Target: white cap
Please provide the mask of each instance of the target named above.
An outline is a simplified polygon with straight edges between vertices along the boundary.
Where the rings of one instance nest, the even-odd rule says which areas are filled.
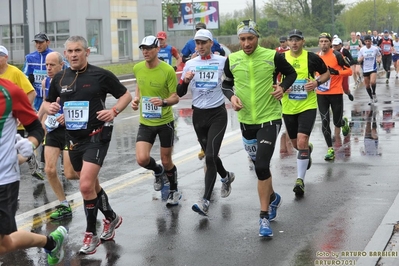
[[[8,51],[4,46],[0,45],[0,56],[4,56],[4,55],[8,56]]]
[[[332,45],[337,45],[342,44],[342,40],[340,38],[336,38],[332,41]]]
[[[361,33],[360,32],[356,32],[356,36],[361,36]]]
[[[140,49],[143,46],[147,46],[156,47],[160,46],[158,39],[154,36],[151,35],[149,36],[144,37],[139,47]]]
[[[213,41],[213,37],[211,32],[208,30],[205,29],[201,29],[197,31],[195,35],[194,40],[200,40],[204,41],[211,40]]]
[[[338,36],[338,35],[335,34],[333,37],[334,39],[339,37]]]

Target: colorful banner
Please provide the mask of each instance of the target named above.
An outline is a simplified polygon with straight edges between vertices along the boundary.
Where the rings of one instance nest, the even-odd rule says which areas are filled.
[[[167,19],[167,23],[168,31],[183,30],[193,30],[195,25],[200,22],[206,23],[207,29],[219,29],[219,10],[218,1],[213,1],[211,2],[203,2],[185,3],[181,3],[179,6],[178,17],[168,16]]]

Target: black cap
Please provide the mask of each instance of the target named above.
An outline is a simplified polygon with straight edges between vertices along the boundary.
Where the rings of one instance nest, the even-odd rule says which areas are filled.
[[[299,30],[295,29],[290,32],[289,33],[288,37],[290,38],[293,37],[298,37],[302,39],[304,38],[302,32]]]
[[[201,22],[200,22],[198,23],[197,23],[195,27],[196,27],[196,30],[201,29],[206,29],[206,24]]]
[[[371,41],[372,40],[371,35],[365,35],[364,37],[364,41],[369,40]]]
[[[279,39],[280,42],[284,42],[287,41],[287,37],[285,36],[281,36]]]
[[[36,34],[33,40],[34,41],[44,42],[45,41],[49,41],[48,37],[47,36],[44,32],[39,32],[41,33]]]
[[[384,33],[389,33],[389,31],[388,30],[384,30]]]

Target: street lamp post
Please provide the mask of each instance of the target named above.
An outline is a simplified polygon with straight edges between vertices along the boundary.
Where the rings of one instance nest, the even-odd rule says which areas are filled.
[[[255,0],[253,0],[253,19],[255,23],[256,21],[256,5]]]
[[[376,30],[376,1],[374,0],[374,25],[373,30]]]

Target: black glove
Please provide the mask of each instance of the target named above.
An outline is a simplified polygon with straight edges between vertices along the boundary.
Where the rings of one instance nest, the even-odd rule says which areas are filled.
[[[173,66],[174,70],[176,71],[177,70],[177,66]]]
[[[329,67],[328,68],[329,70],[331,75],[339,75],[339,71],[333,68]]]

